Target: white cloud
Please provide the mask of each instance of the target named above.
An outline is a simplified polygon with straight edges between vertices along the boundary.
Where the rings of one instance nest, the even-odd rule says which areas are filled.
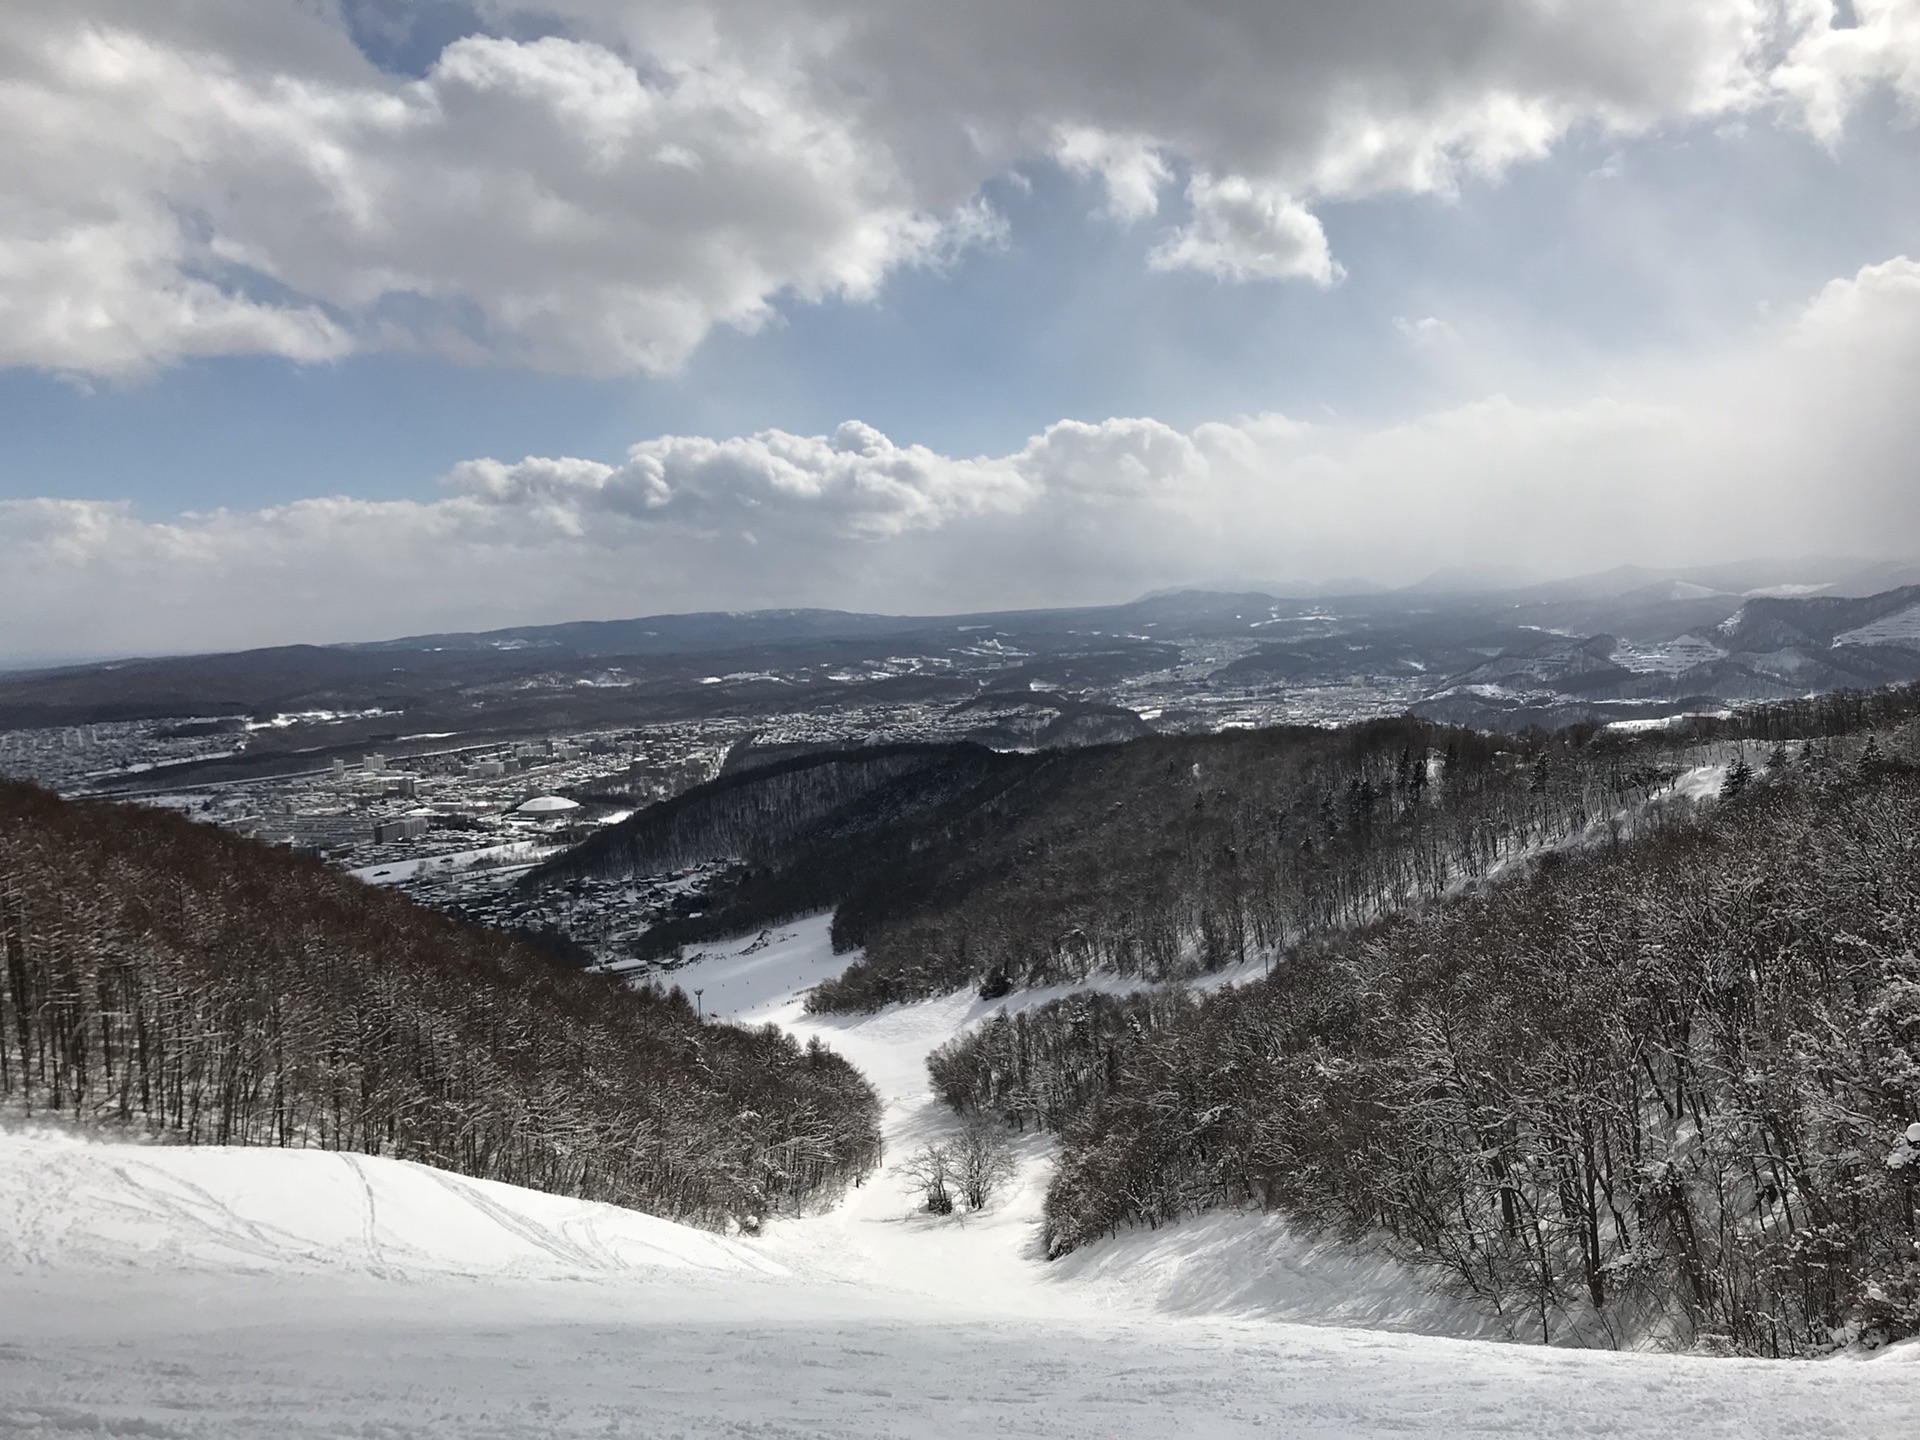
[[[523,43],[475,35],[453,43],[421,82],[385,77],[288,0],[257,0],[263,13],[287,20],[266,53],[225,54],[219,25],[187,26],[229,6],[89,4],[0,14],[0,194],[0,312],[9,317],[0,362],[114,374],[200,352],[268,352],[315,360],[371,344],[399,344],[586,374],[673,368],[714,324],[758,325],[776,294],[868,296],[893,267],[938,253],[950,227],[977,234],[981,218],[963,204],[943,218],[920,209],[884,154],[779,77],[726,64],[637,66],[597,43],[553,37]]]
[[[1830,143],[1839,137],[1849,113],[1869,90],[1885,84],[1911,110],[1920,108],[1920,6],[1909,0],[1851,0],[1855,25],[1834,29],[1832,0],[1794,0],[1789,9],[1799,21],[1789,53],[1768,77],[1773,87],[1791,100],[1808,129]]]
[[[1106,189],[1109,216],[1123,222],[1133,222],[1154,214],[1159,206],[1159,192],[1172,173],[1152,141],[1137,135],[1114,135],[1087,126],[1066,126],[1057,134],[1052,152],[1055,159],[1073,175],[1100,177]]]
[[[1336,7],[1246,0],[973,0],[821,0],[771,7],[755,0],[481,0],[496,20],[543,20],[565,32],[530,41],[475,35],[454,42],[419,81],[378,72],[353,46],[328,0],[71,0],[0,8],[0,364],[122,375],[196,354],[271,353],[311,362],[383,345],[594,375],[673,369],[715,325],[758,326],[782,298],[869,297],[891,272],[995,232],[978,199],[984,182],[1038,156],[1101,180],[1115,218],[1147,221],[1176,174],[1186,174],[1193,219],[1154,251],[1156,264],[1237,279],[1296,277],[1327,284],[1336,270],[1313,210],[1324,201],[1384,191],[1438,192],[1545,153],[1578,126],[1628,134],[1691,119],[1778,111],[1831,138],[1866,93],[1880,87],[1920,104],[1920,0],[1854,0],[1859,26],[1834,31],[1825,0],[1352,0]]]
[[[157,361],[196,355],[271,353],[307,362],[337,359],[355,348],[350,335],[322,308],[307,304],[261,303],[191,272],[186,260],[191,246],[178,219],[155,208],[132,208],[113,219],[71,225],[52,233],[0,233],[0,366],[42,366],[103,375],[136,372]]]
[[[1568,572],[1625,562],[1681,564],[1775,552],[1908,556],[1920,549],[1920,416],[1910,398],[1920,364],[1920,263],[1902,256],[1833,282],[1776,327],[1704,363],[1645,369],[1578,403],[1539,406],[1497,396],[1385,426],[1315,423],[1270,414],[1179,429],[1145,418],[1058,422],[1004,457],[950,458],[852,422],[823,437],[771,431],[740,438],[665,437],[640,443],[616,462],[581,458],[477,459],[456,468],[432,502],[378,502],[336,497],[148,522],[123,504],[45,499],[0,502],[0,653],[208,648],[691,609],[805,604],[926,611],[1092,602],[1217,575],[1411,580],[1445,565],[1520,560],[1533,570]]]
[[[839,539],[882,539],[909,531],[935,528],[969,515],[1023,510],[1032,498],[1032,485],[1019,461],[953,460],[920,446],[898,446],[870,425],[847,421],[831,436],[798,436],[777,430],[726,440],[672,436],[636,444],[618,466],[579,460],[529,458],[511,466],[491,459],[465,462],[448,477],[454,493],[494,507],[539,513],[562,534],[586,534],[588,517],[643,521],[713,536],[768,530],[796,540],[801,533]],[[616,541],[622,532],[602,531]]]
[[[1408,345],[1416,350],[1426,351],[1457,342],[1460,337],[1458,331],[1443,319],[1430,315],[1414,320],[1401,315],[1393,318],[1394,328]]]
[[[1227,280],[1307,278],[1322,286],[1332,285],[1343,273],[1332,259],[1320,220],[1286,192],[1235,175],[1217,179],[1202,171],[1193,177],[1187,189],[1194,214],[1189,224],[1151,254],[1150,263],[1159,270],[1189,269]]]
[[[1071,498],[1077,503],[1106,506],[1122,501],[1181,495],[1207,479],[1208,464],[1192,438],[1152,419],[1116,418],[1095,424],[1073,421],[1059,421],[1028,443],[1010,462],[1026,478],[1035,495],[1046,494]]]

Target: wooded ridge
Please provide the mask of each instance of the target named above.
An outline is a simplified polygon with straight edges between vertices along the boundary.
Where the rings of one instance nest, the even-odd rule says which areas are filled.
[[[1081,980],[1098,971],[1155,980],[1202,973],[1373,919],[1649,799],[1679,773],[1674,744],[1587,730],[1513,740],[1405,718],[1329,730],[1302,727],[1157,738],[1084,749],[1003,754],[972,745],[876,747],[807,755],[727,776],[649,809],[535,872],[528,885],[564,885],[586,876],[641,874],[727,858],[738,863],[732,879],[701,900],[702,914],[657,925],[645,938],[643,958],[832,907],[836,946],[865,948],[842,976],[818,988],[809,1003],[818,1010],[859,1011],[976,984],[986,993]]]
[[[34,787],[0,783],[0,1101],[85,1122],[137,1125],[191,1142],[323,1147],[397,1156],[472,1175],[625,1205],[708,1226],[756,1226],[771,1213],[816,1202],[871,1171],[879,1161],[878,1098],[855,1069],[817,1043],[804,1048],[779,1031],[700,1023],[684,1000],[557,965],[521,940],[468,926],[303,858],[156,810],[63,801]]]
[[[1525,875],[1290,952],[1268,979],[1207,993],[1080,994],[986,1024],[931,1057],[934,1086],[956,1109],[1059,1130],[1064,1146],[1046,1203],[1046,1245],[1057,1255],[1128,1224],[1158,1225],[1211,1207],[1250,1204],[1276,1211],[1307,1231],[1385,1247],[1451,1286],[1499,1305],[1519,1335],[1620,1344],[1655,1338],[1763,1355],[1817,1352],[1855,1337],[1889,1339],[1920,1332],[1920,1165],[1900,1137],[1920,1112],[1920,771],[1907,758],[1911,736],[1779,747],[1746,779],[1731,771],[1725,798],[1688,821],[1680,809],[1639,839],[1541,858]]]

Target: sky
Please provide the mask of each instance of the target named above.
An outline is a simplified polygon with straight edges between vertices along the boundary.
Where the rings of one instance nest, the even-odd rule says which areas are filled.
[[[1768,554],[1920,559],[1920,0],[1352,0],[1337,6],[1267,0],[546,0],[74,0],[0,11],[0,658],[207,650],[689,610],[812,605],[911,613],[1113,601],[1176,584],[1405,583],[1457,565],[1561,575],[1626,563],[1679,566]]]

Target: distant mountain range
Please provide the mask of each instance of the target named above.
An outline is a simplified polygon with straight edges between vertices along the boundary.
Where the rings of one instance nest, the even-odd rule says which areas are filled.
[[[1543,724],[1594,711],[1603,702],[1699,699],[1727,702],[1773,699],[1846,688],[1870,688],[1920,679],[1920,584],[1865,597],[1771,595],[1742,598],[1724,618],[1666,639],[1645,634],[1634,640],[1613,634],[1544,634],[1532,645],[1513,646],[1458,674],[1415,707],[1419,714],[1483,725],[1538,718]],[[1720,609],[1727,597],[1676,597],[1671,603]]]
[[[1682,572],[1624,568],[1572,579],[1489,590],[1457,572],[1397,591],[1297,598],[1260,591],[1173,590],[1119,605],[926,617],[799,609],[671,615],[85,665],[0,676],[0,730],[182,717],[263,725],[229,769],[432,737],[494,737],[724,716],[847,715],[874,706],[917,708],[943,734],[970,733],[999,746],[1094,743],[1154,729],[1186,731],[1289,720],[1322,723],[1402,711],[1491,729],[1637,718],[1819,691],[1920,680],[1920,567],[1755,562]],[[318,714],[328,721],[324,736],[299,721]]]

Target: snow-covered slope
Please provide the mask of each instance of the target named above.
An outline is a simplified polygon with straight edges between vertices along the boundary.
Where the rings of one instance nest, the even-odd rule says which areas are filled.
[[[1300,1242],[1270,1217],[1219,1216],[1154,1232],[1130,1235],[1049,1266],[1039,1246],[1040,1215],[1054,1147],[1051,1139],[1032,1134],[1017,1143],[1019,1170],[1014,1183],[983,1213],[942,1218],[921,1215],[912,1186],[891,1171],[876,1175],[830,1214],[775,1224],[759,1244],[800,1273],[906,1289],[931,1297],[1016,1313],[1083,1316],[1125,1310],[1179,1314],[1252,1315],[1475,1336],[1503,1333],[1497,1316],[1433,1297],[1415,1276],[1390,1262]],[[803,1038],[817,1037],[858,1065],[883,1095],[883,1130],[890,1162],[959,1128],[957,1120],[930,1090],[925,1059],[934,1048],[997,1012],[1035,1007],[1069,992],[1067,988],[1021,991],[987,1002],[965,992],[858,1016],[807,1015],[804,989],[844,968],[850,956],[833,956],[824,915],[719,948],[673,974],[683,988],[701,987],[709,1012],[744,1023],[774,1023]],[[1104,974],[1091,984],[1117,992],[1139,982]],[[1249,975],[1206,976],[1209,986]]]
[[[1490,1317],[1428,1299],[1395,1267],[1301,1243],[1263,1216],[1225,1215],[1119,1239],[1047,1265],[1033,1244],[1048,1152],[1032,1137],[1011,1191],[979,1216],[924,1217],[897,1176],[879,1174],[827,1214],[780,1222],[757,1240],[721,1238],[637,1214],[365,1157],[107,1144],[18,1127],[0,1131],[0,1434],[503,1440],[556,1436],[1223,1436],[1472,1436],[1907,1437],[1920,1410],[1920,1349],[1897,1349],[1877,1363],[1765,1363],[1540,1349],[1413,1332],[1488,1333]],[[837,968],[822,919],[725,947],[677,977],[727,1019],[773,1020],[836,1045],[883,1090],[892,1158],[954,1123],[927,1090],[926,1051],[1001,1004],[1037,1004],[1044,995],[982,1003],[965,994],[857,1018],[805,1016],[799,990]]]
[[[665,1270],[764,1275],[784,1273],[776,1262],[735,1241],[618,1207],[556,1196],[395,1160],[338,1152],[103,1143],[51,1129],[20,1126],[0,1133],[0,1272],[30,1269],[291,1274],[332,1273],[408,1281],[453,1277],[531,1279],[627,1279]]]

